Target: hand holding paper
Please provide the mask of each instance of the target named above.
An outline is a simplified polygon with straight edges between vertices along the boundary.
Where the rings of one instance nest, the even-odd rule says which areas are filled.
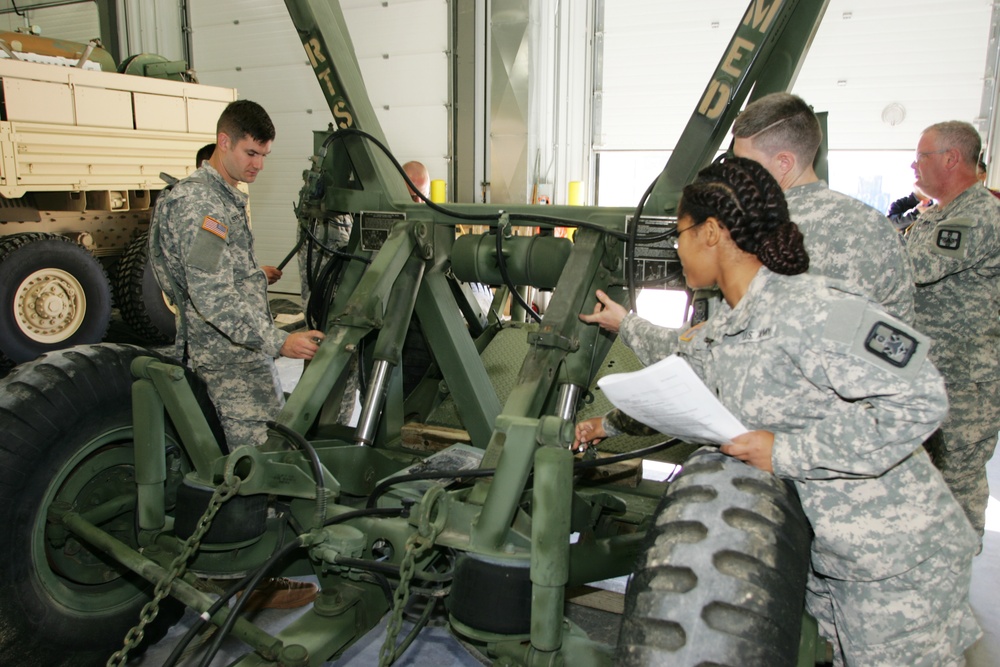
[[[666,434],[694,443],[718,444],[730,442],[736,436],[746,433],[748,429],[723,406],[683,358],[672,355],[660,361],[636,372],[610,375],[600,379],[598,384],[613,405],[631,417]]]

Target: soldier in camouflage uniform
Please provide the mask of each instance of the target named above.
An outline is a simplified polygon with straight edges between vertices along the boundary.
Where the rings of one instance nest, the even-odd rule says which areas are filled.
[[[701,172],[695,183],[685,188],[678,210],[678,251],[690,288],[720,286],[725,301],[711,319],[685,331],[654,328],[609,299],[607,308],[622,316],[621,337],[647,363],[675,353],[686,359],[706,384],[750,431],[722,447],[723,452],[793,482],[814,532],[807,607],[833,645],[837,666],[964,665],[963,653],[981,634],[968,602],[974,534],[921,444],[946,415],[947,405],[942,379],[929,358],[926,338],[841,281],[803,274],[810,263],[799,232],[790,221],[776,181],[755,161],[732,157]],[[577,444],[637,428],[618,411],[577,425]]]
[[[822,137],[820,125],[812,109],[799,97],[786,93],[774,93],[752,103],[738,116],[733,126],[734,155],[753,159],[763,164],[779,183],[785,195],[790,215],[802,232],[810,259],[809,272],[843,280],[849,285],[883,305],[890,313],[908,323],[913,323],[913,277],[909,261],[898,233],[890,221],[879,211],[853,198],[830,189],[815,173],[813,165]]]
[[[253,183],[274,138],[274,127],[263,108],[252,102],[244,100],[231,103],[219,118],[216,148],[210,160],[159,198],[150,227],[149,256],[161,288],[178,304],[177,353],[205,382],[223,426],[229,447],[263,444],[266,439],[266,421],[276,418],[284,400],[273,359],[279,355],[307,359],[313,356],[324,333],[312,330],[288,335],[273,324],[267,297],[267,278],[256,260],[247,209],[247,195],[236,187],[240,181]]]
[[[934,461],[971,522],[982,538],[989,494],[985,466],[993,454],[1000,425],[1000,215],[1000,202],[977,180],[976,169],[981,143],[979,133],[968,123],[954,121],[933,125],[922,133],[913,167],[917,185],[938,203],[923,212],[908,232],[906,248],[912,261],[916,280],[916,325],[932,338],[931,357],[945,378],[951,409],[941,431],[926,444]]]

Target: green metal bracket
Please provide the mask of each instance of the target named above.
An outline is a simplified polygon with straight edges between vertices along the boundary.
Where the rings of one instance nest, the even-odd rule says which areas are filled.
[[[186,379],[184,369],[176,365],[162,362],[150,357],[137,357],[132,364],[132,372],[135,377],[151,381],[177,432],[187,454],[200,478],[210,480],[214,462],[221,457],[221,448],[212,431],[199,403]],[[149,392],[143,392],[139,400],[139,411],[135,428],[140,432],[147,432],[151,425],[140,420],[144,419],[155,419],[156,405],[143,405],[143,401],[156,401]]]

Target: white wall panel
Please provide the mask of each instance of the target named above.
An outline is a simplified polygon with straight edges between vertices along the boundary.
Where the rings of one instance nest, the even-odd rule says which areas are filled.
[[[266,264],[277,264],[295,243],[295,228],[290,206],[297,200],[302,171],[307,168],[313,145],[312,131],[325,129],[333,119],[281,0],[240,0],[226,3],[213,0],[189,0],[193,33],[193,64],[201,82],[238,88],[240,98],[261,102],[276,124],[277,138],[265,169],[251,189],[251,205],[259,259]],[[341,4],[371,100],[391,150],[401,162],[412,159],[424,161],[434,178],[444,178],[448,162],[448,71],[447,50],[448,4],[446,0],[397,0],[387,3],[377,0],[343,0]],[[276,286],[279,291],[298,293],[297,270],[294,261],[286,267],[284,279]]]
[[[920,131],[936,121],[955,119],[968,121],[985,130],[988,119],[980,118],[993,2],[986,0],[880,0],[876,1],[832,0],[793,89],[818,111],[829,111],[828,135],[831,152],[831,184],[859,197],[872,179],[885,179],[884,190],[904,196],[913,180],[908,167]],[[643,164],[633,193],[626,179],[618,179],[621,201],[604,195],[603,203],[633,203],[657,171],[648,171],[648,151],[662,151],[661,167],[683,129],[748,4],[747,0],[706,0],[698,3],[673,0],[606,0],[605,9],[603,83],[598,92],[601,115],[593,145],[597,151],[643,151]],[[882,120],[882,111],[893,102],[902,106],[907,114],[902,122],[892,126]],[[629,158],[606,155],[602,161],[602,183],[612,168],[625,169]],[[860,156],[896,150],[898,157],[881,161]],[[867,174],[853,173],[867,164]]]
[[[14,31],[27,25],[38,25],[41,29],[41,36],[77,42],[86,44],[92,39],[100,37],[100,29],[97,10],[95,3],[85,3],[42,9],[32,9],[29,3],[18,3],[18,7],[24,16],[19,16],[15,13],[11,13],[0,15],[0,31]],[[3,3],[9,8],[10,3]]]

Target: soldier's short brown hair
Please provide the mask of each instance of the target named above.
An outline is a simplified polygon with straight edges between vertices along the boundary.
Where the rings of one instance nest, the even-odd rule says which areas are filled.
[[[750,104],[737,117],[734,123],[732,132],[735,137],[751,139],[753,146],[769,155],[773,155],[783,150],[789,150],[801,161],[811,165],[822,141],[822,132],[818,119],[810,106],[799,97],[788,93],[772,93]]]
[[[221,114],[217,124],[217,133],[224,133],[236,143],[248,135],[256,141],[263,143],[274,140],[276,134],[274,126],[269,116],[261,105],[249,100],[238,100],[229,104]]]

